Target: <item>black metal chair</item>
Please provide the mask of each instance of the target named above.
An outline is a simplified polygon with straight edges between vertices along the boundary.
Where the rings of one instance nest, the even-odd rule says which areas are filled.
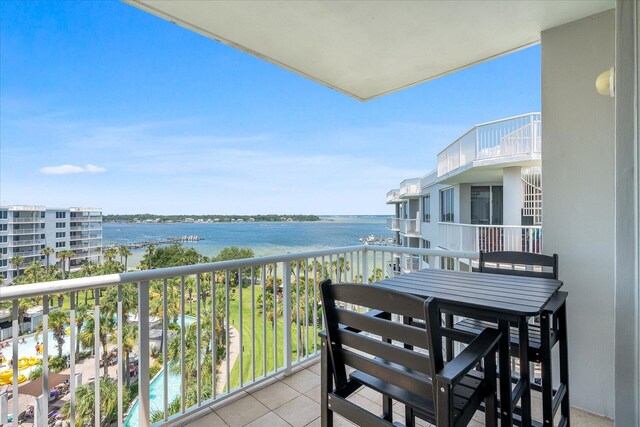
[[[321,282],[321,293],[326,330],[320,333],[322,345],[321,426],[332,426],[334,412],[361,426],[393,426],[393,418],[392,401],[399,401],[411,410],[411,417],[404,421],[409,426],[414,426],[414,415],[439,426],[465,426],[484,401],[487,426],[497,426],[496,381],[496,352],[501,333],[493,329],[483,331],[454,359],[447,364],[443,361],[441,314],[436,300],[432,297],[426,300],[406,294],[372,286],[356,284],[331,284],[330,279]],[[348,400],[349,396],[363,386],[373,389],[383,395],[383,414],[378,416]],[[372,309],[368,314],[345,309],[346,304],[354,304]],[[426,322],[426,329],[407,325],[407,320],[416,318]],[[482,360],[487,368],[484,374],[472,369]],[[406,323],[392,322],[392,315],[401,315]],[[404,346],[416,347],[426,351],[415,351]],[[347,367],[353,368],[348,374]]]
[[[529,325],[529,340],[527,347],[530,362],[541,364],[541,384],[532,381],[531,388],[542,393],[544,426],[551,426],[557,410],[561,408],[560,425],[569,425],[569,396],[567,343],[566,292],[558,292],[546,306],[537,322]],[[515,275],[519,276],[558,279],[558,254],[550,256],[519,252],[480,252],[479,265],[474,271],[485,273]],[[472,319],[465,319],[456,323],[454,328],[468,333],[478,334],[487,328],[496,327],[494,323]],[[557,390],[552,388],[552,349],[557,343],[559,347],[559,374],[560,384]],[[510,340],[512,357],[518,357],[520,346],[518,328],[511,328]],[[452,353],[448,343],[448,354]]]

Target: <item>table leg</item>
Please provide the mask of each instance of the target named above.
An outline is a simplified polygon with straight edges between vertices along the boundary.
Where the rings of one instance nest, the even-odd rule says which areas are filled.
[[[513,418],[511,392],[511,378],[510,355],[510,329],[508,321],[500,319],[498,322],[498,327],[502,334],[499,346],[499,363],[500,383],[499,387],[500,391],[500,400],[501,422],[501,426],[511,426],[513,423]]]
[[[524,427],[529,427],[531,424],[531,399],[530,378],[529,369],[530,369],[528,349],[529,339],[529,328],[526,318],[520,318],[518,326],[519,334],[519,341],[520,377],[516,389],[521,396],[520,398],[521,412],[521,425]],[[518,399],[517,394],[514,398],[514,404],[516,404]],[[518,390],[519,386],[523,389]]]

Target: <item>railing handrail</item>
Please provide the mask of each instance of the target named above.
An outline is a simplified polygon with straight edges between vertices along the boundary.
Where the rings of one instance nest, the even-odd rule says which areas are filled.
[[[512,228],[514,229],[518,228],[523,229],[521,228],[534,229],[542,229],[542,225],[503,225],[495,224],[497,225],[487,224],[472,224],[462,223],[442,222],[438,222],[439,225],[455,226],[464,227],[469,227],[474,228],[472,227],[483,228]]]
[[[365,245],[356,245],[352,246],[317,250],[313,251],[232,260],[156,269],[88,277],[19,285],[8,287],[0,287],[0,302],[44,295],[94,289],[111,286],[156,280],[172,277],[195,275],[215,271],[235,269],[303,259],[361,251],[372,251],[399,254],[443,256],[473,259],[478,259],[478,253],[469,251],[449,251],[449,250],[378,246],[372,247]]]

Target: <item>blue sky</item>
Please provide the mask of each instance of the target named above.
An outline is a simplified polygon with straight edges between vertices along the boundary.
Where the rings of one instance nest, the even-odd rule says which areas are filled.
[[[103,207],[105,213],[137,213],[244,214],[269,213],[364,214],[391,213],[385,203],[385,193],[405,178],[423,175],[434,167],[437,153],[474,124],[513,115],[540,110],[540,52],[539,45],[364,104],[297,75],[186,30],[117,1],[15,2],[4,0],[0,4],[0,203]]]

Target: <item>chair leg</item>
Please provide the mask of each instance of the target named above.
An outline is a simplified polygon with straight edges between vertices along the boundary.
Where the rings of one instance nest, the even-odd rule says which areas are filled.
[[[543,426],[553,426],[553,391],[552,376],[551,357],[550,334],[550,324],[549,313],[543,313],[540,318],[541,346],[541,362],[542,386]]]
[[[570,414],[569,391],[569,376],[568,349],[568,345],[566,309],[566,300],[556,313],[560,334],[559,338],[560,378],[560,382],[565,385],[566,389],[565,394],[561,403],[561,414],[566,420],[566,425],[570,426]]]
[[[321,342],[321,427],[333,427],[333,411],[329,410],[328,394],[332,388],[332,384],[333,380],[329,362],[328,359],[327,340],[323,338]]]
[[[492,352],[484,358],[485,370],[484,376],[487,389],[487,393],[485,399],[485,423],[486,427],[497,427],[497,392],[496,369],[496,352]]]
[[[446,361],[450,362],[454,358],[453,351],[453,340],[450,338],[445,338]],[[453,329],[454,324],[453,319],[453,315],[449,314],[444,314],[445,323],[445,327],[449,329]]]

